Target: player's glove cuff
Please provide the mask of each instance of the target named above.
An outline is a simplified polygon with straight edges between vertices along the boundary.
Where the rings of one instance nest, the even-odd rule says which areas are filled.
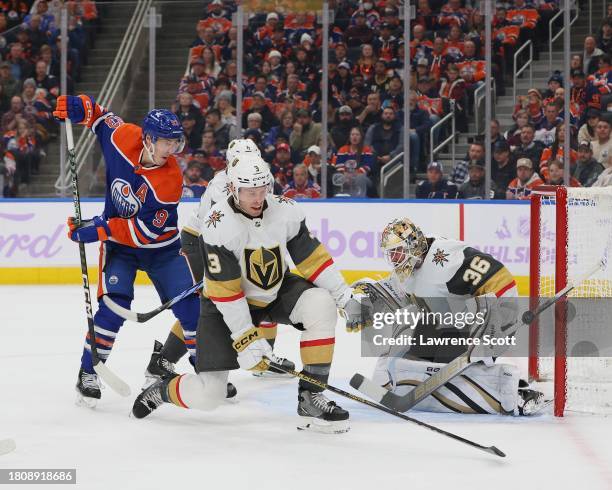
[[[72,216],[68,218],[67,223],[69,228],[68,237],[73,241],[78,242],[89,243],[108,240],[111,235],[111,231],[107,223],[103,218],[97,216],[89,220],[84,220],[79,223],[78,224]]]

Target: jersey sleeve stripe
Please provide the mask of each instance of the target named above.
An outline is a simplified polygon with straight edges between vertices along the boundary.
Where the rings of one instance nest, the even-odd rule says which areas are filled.
[[[481,286],[476,291],[475,295],[483,295],[489,293],[497,294],[495,296],[500,296],[506,290],[514,285],[514,279],[507,268],[503,267],[494,274]]]
[[[152,232],[149,229],[146,225],[140,218],[136,218],[136,224],[140,231],[151,239],[153,240],[158,239],[159,235]]]
[[[241,286],[241,278],[224,281],[217,281],[207,278],[205,282],[206,292],[210,299],[215,298],[233,297],[243,292]]]
[[[208,295],[209,299],[214,302],[231,302],[239,300],[243,298],[244,298],[244,292],[241,291],[241,292],[235,295],[226,297],[216,297]]]
[[[108,225],[111,231],[111,240],[121,244],[127,245],[133,247],[138,247],[138,242],[132,230],[131,231],[128,225],[129,221],[123,218],[112,218],[108,220]]]
[[[333,259],[330,257],[327,261],[322,264],[311,276],[307,277],[307,281],[313,282],[319,277],[322,272],[333,264]]]
[[[513,279],[513,281],[500,289],[496,294],[497,298],[501,296],[509,290],[516,286],[516,283]]]
[[[128,225],[129,229],[132,234],[132,238],[137,238],[133,241],[140,245],[144,245],[148,244],[152,241],[148,239],[143,235],[135,224],[134,218],[128,219]]]
[[[296,267],[301,274],[310,281],[313,281],[322,271],[326,267],[333,262],[331,257],[323,245],[319,243],[319,244],[306,258],[301,261],[296,263]]]

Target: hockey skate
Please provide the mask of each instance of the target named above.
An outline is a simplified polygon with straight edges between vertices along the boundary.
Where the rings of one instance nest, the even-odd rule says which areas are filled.
[[[327,399],[322,392],[313,392],[304,389],[300,389],[298,395],[298,406],[297,411],[299,416],[303,418],[297,430],[311,430],[315,432],[335,434],[348,432],[350,428],[348,422],[349,416],[349,412],[343,409],[334,402]]]
[[[96,373],[88,373],[82,367],[78,374],[78,380],[76,386],[77,396],[76,401],[76,405],[94,409],[101,397],[101,384]]]
[[[145,371],[145,382],[142,388],[143,391],[162,379],[170,379],[177,375],[174,363],[172,363],[161,354],[163,348],[163,344],[155,339],[154,344],[154,348],[148,365]],[[226,398],[229,399],[234,398],[237,394],[237,389],[232,383],[228,382]]]
[[[552,404],[552,400],[547,400],[542,392],[530,388],[528,383],[524,380],[519,380],[519,390],[518,410],[520,416],[529,416],[534,415],[542,411],[543,409]]]
[[[148,365],[145,371],[145,382],[141,390],[145,390],[152,385],[163,378],[169,378],[175,376],[176,374],[173,363],[164,358],[161,353],[163,345],[160,341],[154,340],[154,348]]]
[[[135,400],[132,410],[132,415],[136,418],[140,419],[149,415],[160,406],[165,403],[169,403],[168,392],[168,384],[176,375],[166,378],[162,378],[140,393]]]
[[[271,367],[265,371],[261,371],[253,372],[253,376],[264,378],[272,379],[293,378],[293,376],[279,369]],[[285,358],[276,358],[277,359],[275,362],[290,370],[295,370],[295,364],[291,361]]]

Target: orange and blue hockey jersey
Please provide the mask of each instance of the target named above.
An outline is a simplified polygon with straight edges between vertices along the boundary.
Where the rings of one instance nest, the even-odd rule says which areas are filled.
[[[91,129],[99,139],[106,164],[106,176],[107,188],[105,200],[104,217],[111,231],[109,240],[132,248],[159,248],[174,244],[178,247],[178,215],[177,208],[182,192],[183,179],[181,170],[174,156],[170,156],[165,165],[160,167],[146,168],[139,163],[144,150],[141,128],[132,124],[124,123],[122,119],[96,105],[94,113],[99,116],[91,124]]]

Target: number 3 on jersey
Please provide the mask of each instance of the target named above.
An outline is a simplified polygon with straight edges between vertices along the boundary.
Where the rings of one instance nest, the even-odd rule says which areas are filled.
[[[218,255],[214,253],[208,253],[207,258],[208,256],[208,267],[209,271],[213,274],[217,274],[221,272],[221,266]]]
[[[481,281],[484,274],[488,272],[491,266],[490,262],[483,258],[476,255],[471,261],[469,267],[465,271],[463,275],[463,280],[468,283],[470,283],[474,286],[478,285]]]

